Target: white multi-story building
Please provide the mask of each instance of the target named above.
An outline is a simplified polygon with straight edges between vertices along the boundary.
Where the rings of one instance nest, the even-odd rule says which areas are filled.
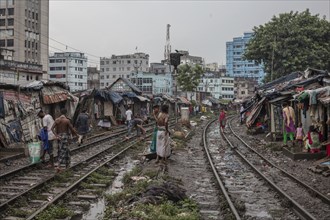
[[[183,64],[195,65],[199,65],[203,67],[204,67],[205,63],[203,58],[198,56],[194,56],[190,55],[188,51],[186,51],[180,50],[182,51],[178,51],[178,52],[183,55],[180,58],[180,63]]]
[[[197,88],[197,91],[204,92],[209,92],[214,98],[221,99],[225,99],[230,100],[234,98],[234,78],[225,76],[217,77],[213,76],[212,74],[208,75],[206,74],[201,80],[200,78],[200,82]]]
[[[132,78],[130,80],[133,84],[137,86],[143,93],[152,94],[160,94],[160,93],[164,94],[168,94],[172,95],[173,91],[172,86],[173,88],[172,81],[172,77],[170,73],[158,74],[151,72],[140,72]]]
[[[71,91],[83,90],[87,89],[87,57],[84,56],[84,53],[76,52],[65,52],[61,53],[56,53],[52,56],[49,57],[49,80],[64,82],[69,86]]]
[[[205,70],[208,71],[218,71],[219,70],[219,66],[217,62],[213,62],[215,63],[211,63],[205,64]]]
[[[0,0],[0,48],[6,49],[5,52],[13,51],[14,52],[11,58],[7,59],[18,62],[23,63],[42,65],[42,70],[45,76],[48,70],[49,32],[49,0],[35,0],[31,1],[15,0]]]
[[[114,82],[120,77],[129,79],[140,72],[149,72],[149,55],[145,53],[133,53],[135,54],[121,55],[113,55],[109,58],[104,57],[100,59],[100,88],[104,88],[111,85]]]

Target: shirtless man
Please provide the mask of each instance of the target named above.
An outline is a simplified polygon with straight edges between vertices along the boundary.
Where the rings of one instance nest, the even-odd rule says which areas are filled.
[[[59,146],[58,162],[59,160],[59,167],[64,164],[66,168],[68,168],[70,164],[70,151],[68,147],[68,140],[70,135],[70,131],[74,136],[79,136],[78,134],[72,125],[70,121],[66,116],[67,110],[63,108],[62,110],[61,108],[61,113],[62,115],[56,119],[51,129],[56,137],[59,141],[58,148]]]

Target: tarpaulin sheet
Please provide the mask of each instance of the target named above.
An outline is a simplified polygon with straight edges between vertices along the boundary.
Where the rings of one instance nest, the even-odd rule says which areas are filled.
[[[122,95],[127,97],[130,98],[137,98],[137,95],[133,92],[126,92],[122,93]]]
[[[185,97],[179,96],[181,97],[178,97],[182,103],[189,105],[191,104]]]
[[[175,99],[166,94],[165,93],[162,97],[167,100],[171,102],[171,103],[175,103]]]
[[[151,101],[149,99],[142,96],[136,96],[136,98],[137,98],[142,102],[149,101],[147,102]]]
[[[99,98],[104,100],[105,101],[111,101],[115,104],[116,104],[120,103],[123,99],[122,96],[121,96],[117,93],[112,91],[102,90],[97,90],[95,93],[95,98]]]
[[[4,101],[2,92],[0,92],[0,116],[1,118],[5,118],[5,112]]]

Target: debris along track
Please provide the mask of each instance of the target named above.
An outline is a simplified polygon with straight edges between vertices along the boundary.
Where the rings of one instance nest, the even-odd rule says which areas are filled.
[[[227,203],[222,202],[221,205],[222,214],[224,219],[289,219],[287,220],[299,219],[288,208],[282,207],[283,201],[281,201],[273,190],[270,190],[266,183],[259,178],[253,171],[242,162],[240,158],[236,156],[231,148],[225,147],[228,145],[221,136],[218,124],[213,121],[208,125],[204,131],[204,146],[214,174],[216,178]]]
[[[272,163],[256,151],[243,140],[238,134],[233,131],[231,124],[234,117],[229,120],[228,126],[231,132],[232,133],[224,136],[226,140],[237,154],[254,170],[276,190],[280,195],[286,199],[288,204],[301,219],[316,219],[320,220],[330,219],[330,202],[328,198],[322,194],[298,179]]]
[[[122,128],[116,128],[110,131],[104,132],[102,134],[98,134],[91,136],[87,138],[87,141],[80,146],[76,144],[74,144],[70,145],[71,150],[71,154],[74,154],[79,153],[86,148],[88,148],[97,144],[104,141],[108,141],[109,139],[117,137],[121,135],[125,135],[127,133],[127,129],[126,127]],[[1,180],[6,177],[10,176],[18,172],[24,171],[22,170],[25,169],[30,169],[30,168],[38,166],[39,163],[31,164],[29,158],[21,158],[11,161],[11,166],[9,167],[4,164],[0,164],[0,171],[1,169],[0,180]],[[146,127],[154,126],[153,125],[154,121],[151,121]],[[57,153],[55,150],[54,153],[55,158],[57,157]],[[173,120],[175,119],[170,119]]]
[[[32,191],[39,189],[53,181],[55,181],[57,176],[52,169],[46,168],[42,166],[26,166],[21,169],[6,175],[5,178],[0,178],[0,218],[7,208],[16,203],[22,197],[29,194]],[[102,141],[93,142],[86,144],[84,149],[79,152],[71,157],[71,165],[70,169],[77,173],[80,170],[85,170],[84,166],[85,167],[89,165],[94,160],[101,160],[109,155],[111,156],[115,150],[118,151],[114,146],[122,147],[126,142],[130,142],[135,139],[134,137],[127,140],[122,136],[115,138],[111,135],[110,136],[102,138]],[[150,124],[150,128],[146,129],[147,132],[153,132],[152,124]],[[172,119],[169,123],[172,123],[176,120]],[[78,171],[74,171],[77,169]]]

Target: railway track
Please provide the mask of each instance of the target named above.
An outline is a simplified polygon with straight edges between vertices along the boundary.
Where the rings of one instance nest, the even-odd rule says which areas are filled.
[[[238,219],[252,218],[257,219],[329,219],[330,208],[327,198],[317,192],[306,184],[301,182],[293,177],[290,177],[267,161],[266,158],[261,157],[249,146],[247,147],[243,139],[233,131],[229,121],[229,128],[231,133],[220,135],[220,131],[212,120],[205,128],[203,134],[203,141],[205,150],[214,175],[223,194],[227,201],[229,209],[227,209],[231,214],[233,218]],[[299,193],[291,193],[298,191],[291,187],[300,188]],[[268,190],[270,185],[273,190]],[[230,146],[229,148],[224,146]]]
[[[6,211],[10,207],[26,196],[50,184],[55,181],[58,175],[48,169],[28,165],[27,166],[4,175],[0,182],[0,217],[8,217]],[[127,140],[120,137],[120,135],[127,133],[123,131],[122,132],[110,135],[106,137],[99,138],[78,148],[81,149],[88,149],[93,146],[93,150],[85,150],[86,152],[82,150],[78,153],[73,155],[71,159],[71,165],[70,169],[73,173],[74,179],[84,179],[84,175],[91,175],[90,172],[105,165],[107,163],[101,163],[104,161],[111,161],[113,160],[140,141],[134,141],[134,138]],[[43,199],[47,199],[51,198],[47,205],[51,204],[63,196],[66,192],[62,193],[57,193],[57,195],[53,195],[49,193],[49,197]],[[147,130],[149,134],[152,130],[152,123]],[[75,188],[75,185],[71,187],[65,187],[62,191],[69,188]],[[45,200],[40,200],[39,203],[43,204]],[[46,196],[47,193],[43,195]],[[60,194],[61,196],[57,198]],[[32,210],[28,208],[27,210]],[[169,121],[173,122],[174,120]]]

